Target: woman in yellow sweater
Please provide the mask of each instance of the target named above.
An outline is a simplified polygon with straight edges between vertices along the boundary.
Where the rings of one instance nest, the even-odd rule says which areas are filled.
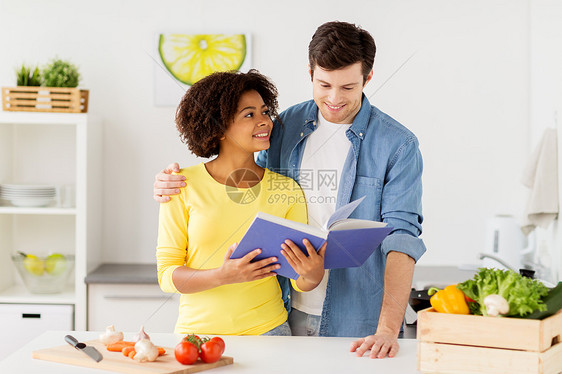
[[[160,207],[157,259],[159,284],[164,292],[181,292],[179,312],[175,333],[277,335],[290,335],[286,311],[274,270],[278,268],[275,256],[255,262],[250,261],[261,252],[257,249],[240,259],[229,258],[258,211],[305,223],[307,219],[305,198],[298,184],[291,179],[258,166],[254,160],[254,153],[269,148],[269,139],[273,125],[272,118],[278,119],[276,87],[264,76],[252,69],[247,73],[226,72],[212,74],[193,85],[182,99],[176,113],[176,124],[182,140],[196,156],[207,158],[217,155],[211,161],[182,169],[180,173],[185,176],[187,187]],[[304,255],[291,241],[283,245],[283,253],[300,276],[294,285],[305,292],[319,285],[324,273],[323,261],[325,247],[318,252],[305,240],[308,256]]]

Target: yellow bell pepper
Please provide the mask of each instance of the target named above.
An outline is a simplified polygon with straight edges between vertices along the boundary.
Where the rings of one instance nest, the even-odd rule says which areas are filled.
[[[432,306],[437,312],[455,314],[471,314],[463,292],[456,287],[457,284],[446,286],[442,291],[436,288],[432,288],[428,290],[428,295],[434,295],[429,299]]]

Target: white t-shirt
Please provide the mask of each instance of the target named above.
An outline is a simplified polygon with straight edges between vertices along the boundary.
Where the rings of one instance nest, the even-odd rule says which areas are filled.
[[[306,198],[308,211],[308,224],[317,227],[323,227],[336,208],[337,194],[344,164],[348,154],[351,143],[346,136],[346,131],[352,124],[336,124],[326,121],[318,111],[317,129],[307,137],[301,164],[299,182]],[[314,290],[307,292],[298,292],[293,290],[291,294],[291,301],[292,307],[308,314],[321,315],[323,304],[325,298],[328,278],[328,271],[326,270],[323,280]]]

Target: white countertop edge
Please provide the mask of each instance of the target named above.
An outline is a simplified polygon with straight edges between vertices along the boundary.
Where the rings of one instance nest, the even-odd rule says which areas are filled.
[[[290,374],[319,372],[326,373],[387,373],[394,372],[404,374],[419,373],[416,369],[417,339],[399,339],[400,351],[395,358],[371,359],[366,356],[357,358],[355,353],[349,352],[349,347],[356,338],[296,337],[258,336],[223,336],[226,343],[226,350],[224,354],[234,358],[234,364],[212,370],[212,374],[229,373],[292,373]],[[40,335],[0,362],[0,372],[4,374],[21,373],[63,374],[68,373],[107,373],[107,371],[86,368],[33,359],[31,355],[32,351],[66,344],[63,339],[66,334],[71,334],[81,341],[96,340],[101,332],[48,331]],[[166,347],[174,347],[184,336],[168,333],[148,333],[155,344]],[[125,340],[131,339],[136,333],[125,333]]]

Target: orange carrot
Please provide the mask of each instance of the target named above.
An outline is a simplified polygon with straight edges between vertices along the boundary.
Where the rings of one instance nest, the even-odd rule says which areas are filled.
[[[130,352],[135,350],[135,347],[133,346],[126,346],[128,347],[124,347],[122,350],[123,355],[128,357],[128,356]]]
[[[134,346],[135,344],[135,342],[123,341],[118,341],[118,342],[106,345],[108,346],[106,347],[108,351],[117,352],[122,352],[123,348],[130,346]]]
[[[132,359],[136,355],[135,346],[134,348],[135,342],[124,341],[120,341],[115,343],[107,345],[107,351],[121,352],[123,355]],[[166,350],[162,347],[157,347],[159,356],[166,355]]]

